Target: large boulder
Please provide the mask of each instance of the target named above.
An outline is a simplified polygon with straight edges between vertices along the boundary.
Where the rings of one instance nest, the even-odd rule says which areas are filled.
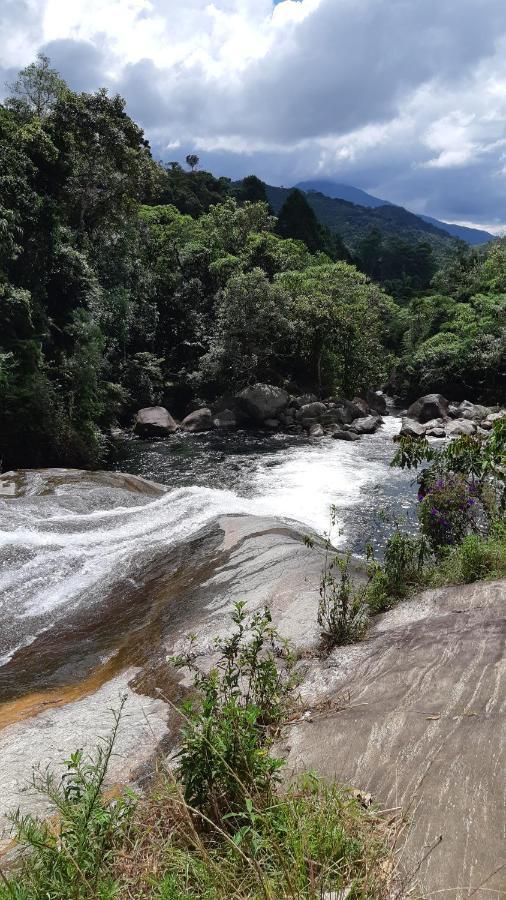
[[[182,420],[181,427],[185,430],[191,432],[197,432],[208,431],[214,428],[214,420],[210,409],[206,408],[201,408],[191,413]]]
[[[368,415],[354,420],[351,427],[356,434],[373,434],[383,422],[382,418],[377,415]]]
[[[324,432],[321,424],[315,421],[309,428],[309,436],[315,438],[319,438],[324,436]]]
[[[266,384],[258,383],[246,388],[237,395],[236,402],[238,409],[247,417],[258,422],[262,422],[268,419],[276,418],[279,413],[287,407],[290,398],[287,392],[280,388]]]
[[[361,409],[363,417],[370,414],[370,410],[369,406],[367,402],[364,398],[358,396],[353,398],[352,403]]]
[[[425,432],[425,426],[412,419],[407,417],[403,417],[400,432],[400,436],[416,437],[420,437],[424,436]]]
[[[457,406],[458,414],[456,418],[466,419],[478,422],[484,420],[491,411],[490,408],[479,404],[475,404],[468,401],[464,401]]]
[[[350,442],[360,440],[360,435],[350,430],[346,430],[340,429],[336,426],[331,432],[330,436],[334,439],[338,440],[342,440]]]
[[[135,416],[134,432],[141,437],[163,437],[175,432],[179,429],[177,424],[166,408],[159,406],[140,409]]]
[[[309,420],[320,420],[327,412],[327,408],[324,403],[316,401],[311,403],[305,404],[298,409],[296,415],[297,420],[303,424]]]
[[[381,391],[377,391],[369,390],[367,393],[367,402],[370,410],[380,415],[384,415],[388,413],[388,404],[386,395]]]
[[[449,437],[454,437],[466,435],[468,436],[472,435],[476,432],[477,428],[476,424],[472,421],[467,419],[457,419],[449,422],[446,427],[446,435]]]
[[[418,399],[407,409],[407,417],[415,420],[422,424],[434,419],[439,418],[447,419],[449,403],[441,394],[430,394]]]
[[[359,403],[354,400],[352,401],[348,400],[344,400],[341,407],[344,422],[348,424],[359,418],[364,417],[363,401]]]

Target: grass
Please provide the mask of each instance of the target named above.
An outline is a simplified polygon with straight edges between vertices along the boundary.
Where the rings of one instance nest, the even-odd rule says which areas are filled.
[[[48,820],[17,814],[12,817],[14,835],[25,851],[12,875],[0,874],[0,900],[128,900],[192,898],[198,900],[321,898],[327,893],[344,891],[349,900],[386,897],[393,874],[393,830],[370,808],[365,807],[351,792],[308,775],[288,787],[280,787],[279,771],[285,762],[271,754],[273,741],[293,703],[294,682],[287,667],[286,646],[280,642],[267,610],[247,618],[243,603],[236,604],[232,616],[232,634],[215,642],[219,657],[216,667],[207,673],[199,671],[192,642],[186,654],[172,661],[193,671],[196,697],[180,711],[183,724],[176,770],[163,770],[145,797],[136,798],[129,792],[112,799],[102,792],[122,712],[115,714],[111,735],[89,759],[79,750],[66,761],[66,771],[59,779],[50,770],[34,775],[34,786],[50,800],[57,816]]]
[[[284,790],[271,791],[254,798],[247,798],[241,813],[234,813],[232,830],[225,819],[218,824],[187,803],[181,783],[168,771],[161,772],[144,798],[135,798],[130,791],[115,799],[96,792],[104,774],[102,748],[92,760],[81,759],[79,780],[82,789],[78,794],[68,793],[68,780],[65,775],[57,785],[52,779],[51,795],[59,820],[13,817],[17,839],[25,850],[13,873],[0,875],[0,900],[114,900],[179,900],[186,897],[195,900],[285,900],[296,898],[321,898],[325,893],[345,891],[350,900],[388,897],[394,871],[396,829],[352,793],[336,785],[326,785],[314,775],[307,775]],[[47,796],[47,782],[38,786]]]
[[[347,890],[349,898],[386,898],[393,872],[392,853],[393,832],[374,811],[364,808],[352,794],[334,785],[326,786],[314,776],[307,776],[283,793],[277,793],[249,805],[244,811],[242,822],[231,835],[208,820],[201,821],[187,805],[177,784],[166,777],[140,806],[129,830],[122,852],[117,856],[114,873],[122,898],[174,900],[184,897],[206,900],[308,898],[319,898],[327,892]]]

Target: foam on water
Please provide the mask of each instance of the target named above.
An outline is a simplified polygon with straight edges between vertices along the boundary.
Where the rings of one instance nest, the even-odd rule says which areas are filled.
[[[41,491],[41,475],[34,472],[24,497],[18,498],[0,497],[0,666],[18,647],[27,645],[65,607],[66,611],[98,603],[116,583],[138,583],[152,559],[187,539],[222,514],[253,514],[293,520],[322,532],[328,527],[330,503],[344,511],[363,502],[363,486],[386,478],[391,436],[398,428],[399,420],[390,419],[380,435],[371,436],[356,444],[327,440],[255,455],[240,477],[237,491],[200,486],[166,488],[161,497],[132,493],[121,487],[89,480],[61,483],[49,492]]]

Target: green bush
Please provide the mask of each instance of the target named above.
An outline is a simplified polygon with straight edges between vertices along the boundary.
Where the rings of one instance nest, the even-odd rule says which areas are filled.
[[[431,580],[437,585],[452,583],[469,583],[479,580],[506,577],[506,524],[497,522],[489,536],[485,537],[474,534],[467,535],[461,543],[447,552],[441,561]]]
[[[328,555],[320,584],[320,595],[317,620],[322,630],[322,636],[324,644],[327,650],[339,645],[352,643],[362,638],[367,630],[368,614],[364,589],[355,590],[349,572],[350,553],[343,558],[336,555],[329,560]]]
[[[473,525],[473,511],[477,498],[477,488],[468,482],[467,478],[461,475],[449,474],[445,477],[438,479],[428,486],[418,508],[418,513],[422,534],[427,538],[434,550],[438,551],[443,547],[455,545],[461,542]]]
[[[49,770],[34,773],[32,786],[49,800],[57,818],[57,822],[41,820],[30,815],[23,815],[18,811],[12,818],[14,836],[25,852],[20,872],[11,879],[4,878],[0,882],[0,900],[32,900],[36,898],[86,900],[97,897],[103,900],[115,896],[113,882],[105,873],[113,856],[125,834],[125,830],[134,810],[134,800],[132,794],[126,793],[116,799],[105,800],[102,791],[120,720],[122,706],[115,717],[113,730],[103,745],[98,747],[95,756],[88,758],[79,749],[65,761],[66,770],[60,778]]]
[[[196,668],[192,643],[186,654],[173,660],[177,666],[189,666],[193,671],[198,700],[186,702],[183,708],[186,718],[182,731],[182,745],[179,755],[179,776],[184,786],[185,798],[189,804],[215,821],[244,807],[246,796],[267,793],[272,786],[282,762],[269,754],[273,732],[281,721],[291,698],[294,683],[290,673],[290,658],[287,649],[272,626],[269,609],[254,615],[248,625],[243,602],[235,605],[232,620],[236,628],[231,637],[217,641],[216,647],[220,655],[217,665],[207,675]],[[275,660],[285,656],[286,666],[279,670]]]
[[[387,542],[384,553],[384,560],[382,565],[373,562],[370,568],[370,580],[367,586],[365,597],[371,613],[378,613],[389,609],[401,600],[408,596],[413,589],[425,583],[429,572],[430,548],[424,536],[412,536],[402,533],[398,528]]]
[[[152,795],[140,808],[116,873],[119,895],[146,900],[178,900],[184,897],[201,900],[277,900],[296,897],[302,900],[315,900],[326,895],[339,897],[341,891],[354,900],[386,898],[393,868],[391,854],[396,832],[389,830],[372,808],[364,807],[354,794],[335,785],[328,786],[313,775],[305,775],[284,792],[261,803],[250,802],[236,818],[235,830],[227,833],[218,827],[200,832],[195,818],[182,799],[177,786],[163,779],[156,795]]]

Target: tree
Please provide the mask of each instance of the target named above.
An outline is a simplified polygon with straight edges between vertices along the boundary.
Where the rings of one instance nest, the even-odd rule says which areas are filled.
[[[191,168],[192,173],[198,165],[200,160],[198,156],[194,154],[188,154],[186,157],[186,161],[187,165]]]
[[[268,202],[265,183],[256,176],[254,175],[244,177],[239,192],[239,200],[242,202],[250,201],[251,202],[256,202],[260,201],[266,203]]]
[[[323,249],[321,227],[315,214],[301,191],[296,189],[290,192],[279,213],[276,227],[276,231],[282,238],[293,238],[304,241],[309,250],[313,252]]]
[[[66,84],[55,69],[51,68],[49,58],[42,53],[38,53],[36,62],[32,63],[20,72],[15,82],[7,86],[12,93],[6,102],[7,107],[12,109],[25,118],[35,116],[41,119],[47,116],[53,108],[57,100],[65,94],[68,89]]]

